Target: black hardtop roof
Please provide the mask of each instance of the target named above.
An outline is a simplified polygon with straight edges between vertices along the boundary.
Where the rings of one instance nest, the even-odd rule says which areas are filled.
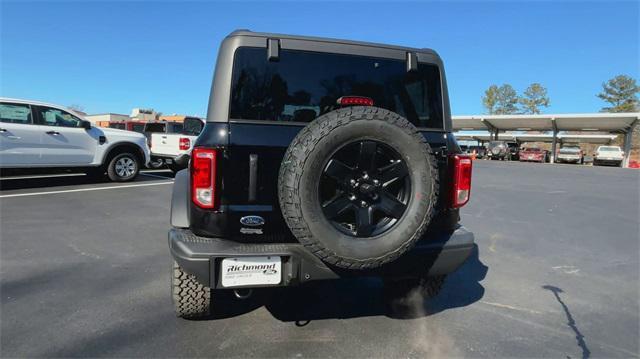
[[[312,41],[332,43],[363,46],[370,47],[384,48],[404,51],[409,52],[427,53],[436,56],[440,57],[435,50],[427,48],[415,48],[392,45],[368,42],[338,39],[309,36],[292,35],[272,33],[256,32],[244,29],[240,29],[232,32],[226,37],[241,36],[246,36],[279,39],[288,39]]]

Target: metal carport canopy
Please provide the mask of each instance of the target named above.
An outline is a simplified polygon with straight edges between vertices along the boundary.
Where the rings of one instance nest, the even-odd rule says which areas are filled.
[[[581,143],[604,144],[608,144],[618,136],[616,135],[578,135],[558,134],[557,139],[562,143]],[[549,134],[499,134],[499,140],[526,142],[553,142],[553,136]],[[466,134],[456,133],[455,135],[457,140],[468,141],[483,141],[488,142],[492,140],[491,135],[489,134]]]
[[[490,115],[452,116],[453,127],[453,131],[468,130],[511,131],[600,131],[622,133],[628,131],[640,117],[640,113],[587,113],[583,114],[554,114],[532,115]]]

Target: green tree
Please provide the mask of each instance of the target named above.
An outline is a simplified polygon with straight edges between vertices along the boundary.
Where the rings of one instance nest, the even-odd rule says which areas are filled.
[[[538,83],[532,83],[524,92],[523,96],[519,98],[518,101],[521,107],[521,112],[525,114],[540,114],[541,112],[540,107],[548,107],[550,102],[549,98],[547,94],[547,89]]]
[[[483,105],[486,109],[488,114],[514,114],[518,112],[517,103],[518,105],[518,97],[516,92],[512,86],[508,84],[504,84],[500,86],[492,85],[485,91],[483,98],[482,96]]]
[[[634,112],[640,110],[640,102],[638,98],[638,94],[640,91],[640,86],[637,85],[636,80],[626,75],[619,75],[602,84],[603,90],[596,96],[612,105],[609,107],[603,107],[601,111],[604,112]]]
[[[518,106],[517,108],[518,98],[517,94],[515,90],[510,84],[504,84],[498,88],[497,99],[497,105],[495,110],[495,114],[514,114],[518,112]]]
[[[482,98],[483,105],[486,109],[488,114],[495,114],[496,108],[498,101],[498,97],[499,87],[496,85],[491,85],[485,92],[484,96]]]

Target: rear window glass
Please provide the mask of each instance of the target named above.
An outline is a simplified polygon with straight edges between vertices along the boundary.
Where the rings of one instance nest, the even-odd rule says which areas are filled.
[[[599,151],[614,152],[622,151],[621,150],[619,147],[601,147],[597,150]]]
[[[440,77],[439,69],[436,65],[419,64],[418,71],[406,72],[406,61],[337,54],[282,50],[278,62],[267,61],[267,49],[242,47],[235,53],[230,110],[230,118],[238,120],[255,120],[309,122],[321,115],[337,108],[336,100],[343,96],[362,96],[372,98],[375,106],[385,108],[402,115],[418,127],[443,128]]]
[[[186,118],[184,121],[184,125],[183,129],[182,134],[193,136],[198,136],[203,128],[203,124],[202,120],[195,118]]]
[[[149,123],[145,125],[145,132],[157,133],[160,132],[166,132],[166,123]]]

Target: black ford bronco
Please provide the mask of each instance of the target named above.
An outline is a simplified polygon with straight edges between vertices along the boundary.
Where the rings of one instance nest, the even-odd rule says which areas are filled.
[[[298,285],[313,281],[359,276],[382,277],[387,285],[420,285],[430,295],[436,295],[445,278],[465,261],[474,247],[474,235],[459,225],[459,208],[468,202],[471,188],[471,160],[461,153],[453,134],[443,63],[435,51],[359,42],[243,31],[230,33],[220,47],[208,108],[207,123],[196,142],[187,169],[177,172],[172,197],[169,245],[174,261],[172,287],[176,315],[190,319],[216,313],[216,297],[231,294],[243,299],[255,288]]]

